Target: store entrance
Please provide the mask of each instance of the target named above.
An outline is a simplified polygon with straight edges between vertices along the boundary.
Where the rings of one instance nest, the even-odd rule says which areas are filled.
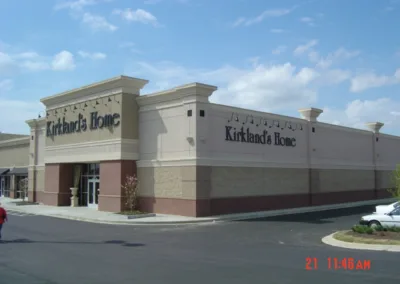
[[[88,187],[87,194],[87,201],[88,199],[87,205],[88,207],[97,209],[98,205],[98,196],[99,192],[100,182],[98,178],[89,178],[88,180],[87,189]]]
[[[99,163],[93,163],[91,164],[87,164],[83,165],[83,173],[81,177],[81,183],[79,193],[79,205],[95,209],[99,208],[98,207],[98,198],[100,186],[100,167]]]

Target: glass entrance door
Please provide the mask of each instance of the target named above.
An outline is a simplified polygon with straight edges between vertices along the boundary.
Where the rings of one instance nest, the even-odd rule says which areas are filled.
[[[98,205],[98,196],[99,192],[100,182],[98,178],[90,178],[88,179],[87,190],[87,201],[88,207],[97,209]]]
[[[0,182],[0,196],[2,197],[4,196],[5,186],[5,178],[3,177],[0,178],[1,179]]]

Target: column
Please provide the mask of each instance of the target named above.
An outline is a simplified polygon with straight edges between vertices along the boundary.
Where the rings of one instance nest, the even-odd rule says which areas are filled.
[[[317,119],[319,115],[324,111],[317,108],[306,108],[297,110],[300,112],[302,118],[308,122],[304,130],[307,132],[306,140],[307,146],[307,159],[309,182],[309,206],[315,205],[319,202],[316,200],[314,195],[319,193],[320,189],[319,188],[319,169],[312,169],[312,162],[311,158],[314,150],[313,145],[312,136],[316,129],[315,128],[317,123]]]
[[[10,178],[10,192],[9,190],[10,196],[8,197],[15,199],[17,195],[17,192],[16,192],[18,188],[18,185],[16,183],[16,179],[15,175],[11,175]]]

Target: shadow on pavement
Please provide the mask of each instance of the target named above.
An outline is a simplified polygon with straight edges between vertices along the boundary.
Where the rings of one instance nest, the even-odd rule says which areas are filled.
[[[237,222],[258,222],[262,221],[269,222],[296,222],[314,224],[320,224],[333,223],[335,218],[347,216],[360,215],[360,216],[371,213],[376,210],[374,205],[367,205],[369,206],[364,206],[349,208],[338,209],[322,211],[306,213],[296,214],[292,214],[270,217],[257,218],[253,219],[243,220]]]
[[[70,241],[35,241],[28,239],[16,239],[12,240],[4,240],[0,241],[0,243],[23,244],[41,243],[50,244],[90,244],[101,245],[101,244],[105,245],[109,244],[120,245],[126,247],[139,247],[144,246],[144,244],[136,243],[131,243],[120,240],[115,240],[100,242],[82,242],[76,241],[78,242]]]

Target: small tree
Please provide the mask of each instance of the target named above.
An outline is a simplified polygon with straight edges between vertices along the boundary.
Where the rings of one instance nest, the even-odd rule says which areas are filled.
[[[23,201],[25,201],[26,195],[27,197],[28,187],[28,178],[24,178],[19,181],[19,189],[20,193],[22,196]]]
[[[127,175],[126,177],[125,184],[121,186],[124,189],[125,193],[126,201],[125,205],[128,207],[131,212],[137,210],[137,197],[138,185],[139,183],[137,178],[134,174],[133,176]]]
[[[400,200],[400,164],[396,166],[396,170],[392,172],[391,177],[393,185],[393,188],[390,188],[389,191],[392,195],[395,198]]]

